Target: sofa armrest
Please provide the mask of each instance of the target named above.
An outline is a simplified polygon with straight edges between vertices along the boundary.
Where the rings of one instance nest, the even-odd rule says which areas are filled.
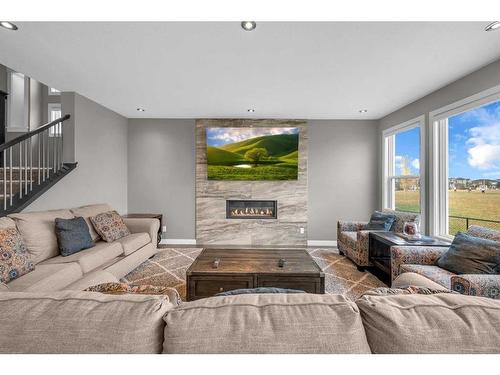
[[[9,289],[7,285],[8,284],[6,284],[2,282],[0,282],[0,292],[5,292],[9,291]]]
[[[391,246],[391,256],[392,282],[400,273],[400,264],[407,264],[430,265],[435,265],[442,254],[446,252],[449,248],[445,247],[420,246]]]
[[[356,221],[338,221],[337,227],[338,229],[338,233],[347,231],[347,232],[351,231],[352,232],[366,229],[368,222]]]
[[[487,297],[495,299],[500,299],[500,275],[484,274],[464,274],[460,275],[451,276],[451,287],[453,291],[463,294],[468,295]]]
[[[144,218],[123,218],[125,225],[127,226],[131,233],[149,233],[150,237],[155,248],[156,248],[157,244],[157,237],[160,226],[160,223],[158,219]]]

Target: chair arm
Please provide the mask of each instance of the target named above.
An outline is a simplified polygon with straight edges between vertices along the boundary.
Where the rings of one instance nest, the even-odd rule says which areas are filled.
[[[156,249],[157,243],[157,237],[160,225],[159,219],[147,218],[122,218],[125,224],[131,233],[149,233],[152,243]]]
[[[337,226],[338,230],[337,234],[341,232],[352,232],[366,229],[368,222],[354,221],[338,221],[338,225]]]
[[[443,253],[447,251],[448,247],[419,246],[391,246],[391,256],[392,282],[400,273],[400,264],[436,265],[437,261]]]
[[[452,290],[462,294],[476,296],[486,297],[496,299],[500,299],[500,275],[492,274],[464,274],[460,275],[451,276],[451,286]]]
[[[375,230],[358,230],[357,233],[357,242],[359,247],[368,251],[369,245],[369,234],[372,232],[387,232],[383,230],[373,229]]]

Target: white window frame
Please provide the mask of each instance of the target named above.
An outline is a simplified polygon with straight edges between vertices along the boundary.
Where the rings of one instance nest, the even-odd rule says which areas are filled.
[[[47,114],[48,122],[54,121],[51,118],[51,112],[55,110],[60,111],[62,116],[61,104],[59,103],[48,103],[48,110]],[[62,128],[61,130],[62,124],[60,123],[59,122],[58,126],[54,126],[49,129],[49,137],[60,137],[62,132]]]
[[[430,207],[429,226],[430,234],[441,238],[452,239],[454,236],[448,234],[449,221],[448,212],[448,145],[448,118],[475,108],[481,107],[494,102],[500,101],[500,85],[430,112],[429,115],[429,123],[431,128],[430,135],[430,169],[429,174],[430,180],[429,209]]]
[[[394,186],[396,178],[403,178],[395,175],[395,165],[394,161],[395,155],[395,151],[394,142],[396,134],[416,128],[420,128],[420,150],[419,161],[420,165],[419,172],[419,176],[404,176],[404,178],[413,179],[418,178],[420,186],[420,201],[421,231],[425,233],[426,196],[425,181],[425,175],[426,155],[425,148],[426,128],[425,115],[420,116],[412,119],[385,130],[382,133],[383,164],[382,179],[382,202],[383,208],[395,209],[395,205]]]

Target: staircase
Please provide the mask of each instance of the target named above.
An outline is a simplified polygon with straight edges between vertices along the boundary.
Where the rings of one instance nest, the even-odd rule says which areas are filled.
[[[63,158],[63,149],[64,139],[63,134],[64,122],[71,117],[67,115],[1,145],[0,146],[0,217],[13,213],[21,211],[43,194],[66,175],[76,168],[76,163],[64,163]]]

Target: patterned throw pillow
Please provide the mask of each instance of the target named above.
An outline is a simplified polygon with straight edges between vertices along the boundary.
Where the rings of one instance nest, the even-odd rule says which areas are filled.
[[[108,212],[102,213],[90,218],[90,220],[96,231],[101,237],[104,241],[108,242],[112,242],[123,237],[130,235],[130,231],[126,226],[121,216],[115,211],[110,211]]]
[[[25,244],[21,236],[16,228],[8,228],[6,229],[0,229],[0,282],[6,283],[32,271],[36,268],[31,260]]]
[[[126,283],[110,282],[89,287],[84,291],[96,292],[115,295],[128,294],[162,295],[165,295],[169,297],[170,302],[176,305],[180,305],[181,301],[180,297],[176,289],[170,287],[166,287],[149,285],[131,285]]]

